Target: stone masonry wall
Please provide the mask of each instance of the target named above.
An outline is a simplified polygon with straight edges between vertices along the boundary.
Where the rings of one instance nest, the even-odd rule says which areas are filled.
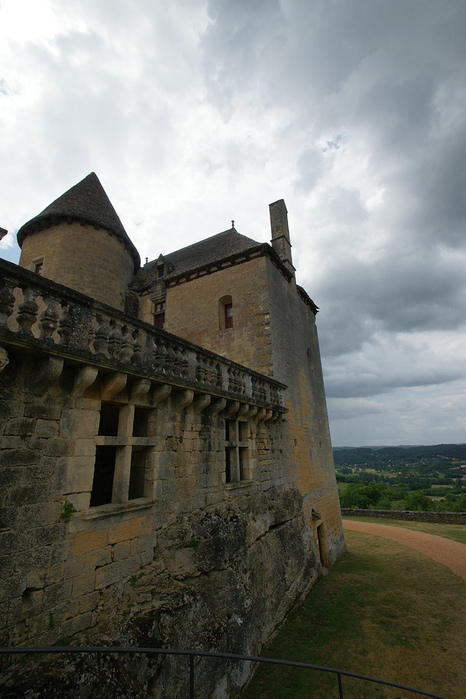
[[[296,484],[304,498],[306,516],[313,527],[317,538],[317,527],[323,525],[328,551],[328,559],[331,564],[345,549],[331,443],[315,316],[311,309],[298,294],[294,280],[288,281],[271,262],[267,259],[267,279],[270,302],[270,320],[273,355],[273,376],[287,385],[286,402],[288,410],[286,425],[286,439],[293,447],[289,466],[294,471]]]
[[[165,324],[165,329],[219,354],[265,374],[271,376],[272,359],[267,288],[265,281],[265,257],[260,257],[187,282],[167,289]],[[233,327],[225,330],[220,329],[219,300],[226,296],[232,296],[233,318]]]
[[[174,390],[159,401],[160,393],[139,393],[137,404],[150,410],[146,490],[143,498],[89,508],[96,448],[99,417],[102,395],[116,405],[126,406],[136,390],[130,381],[119,391],[118,377],[104,372],[84,393],[75,392],[77,367],[67,364],[58,382],[45,390],[36,383],[37,365],[31,357],[10,352],[8,368],[0,374],[0,431],[2,442],[0,477],[2,484],[0,638],[2,645],[49,645],[59,643],[147,645],[258,653],[290,608],[307,592],[321,571],[313,533],[303,514],[303,501],[288,467],[289,448],[284,437],[283,422],[248,422],[249,480],[235,483],[225,483],[225,425],[222,415],[184,401],[186,391]],[[72,661],[56,659],[38,667],[32,662],[6,674],[5,685],[20,693],[31,686],[51,697],[71,692],[80,697],[80,673],[85,671],[86,681],[101,696],[118,696],[114,685],[91,659],[75,661],[80,672],[66,672]],[[141,695],[183,696],[187,676],[177,660],[119,664],[118,678]],[[233,668],[226,673],[224,664],[204,662],[198,674],[206,696],[236,695],[247,677],[249,667]],[[117,392],[108,398],[109,385]]]

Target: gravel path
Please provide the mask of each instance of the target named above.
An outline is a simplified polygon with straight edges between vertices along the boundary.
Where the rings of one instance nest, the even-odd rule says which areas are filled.
[[[367,533],[391,539],[416,550],[451,569],[455,573],[466,580],[466,546],[461,543],[442,537],[401,527],[357,521],[350,519],[343,519],[344,529]]]

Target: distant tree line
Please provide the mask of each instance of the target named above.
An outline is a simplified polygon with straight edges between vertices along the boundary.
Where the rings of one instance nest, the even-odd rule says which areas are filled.
[[[423,490],[418,490],[408,493],[399,488],[383,483],[366,484],[352,482],[340,496],[340,507],[362,509],[373,509],[423,511],[438,511],[461,512],[466,511],[466,491],[459,494],[450,492],[440,500],[431,500]]]
[[[341,485],[340,501],[342,507],[369,509],[393,509],[460,512],[466,511],[466,445],[437,445],[426,447],[396,447],[341,449],[334,450],[337,479]]]

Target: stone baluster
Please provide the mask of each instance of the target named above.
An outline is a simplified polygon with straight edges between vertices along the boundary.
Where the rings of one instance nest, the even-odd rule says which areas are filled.
[[[131,360],[134,366],[139,367],[142,365],[143,358],[142,355],[142,344],[141,335],[140,331],[136,329],[132,334],[133,342],[133,354]]]
[[[154,354],[154,368],[156,372],[161,373],[165,373],[165,348],[163,340],[156,339],[158,340],[154,340],[155,347]]]
[[[119,359],[122,342],[122,335],[119,326],[116,321],[112,319],[110,322],[111,329],[108,336],[108,349],[110,356],[116,359]]]
[[[59,303],[58,300],[52,297],[47,297],[44,299],[45,303],[45,307],[40,315],[39,324],[42,339],[50,343],[53,343],[53,334],[58,326],[59,316],[58,307]]]
[[[23,291],[24,297],[23,302],[20,304],[16,318],[19,326],[19,331],[21,334],[32,335],[32,326],[35,322],[37,317],[38,305],[36,302],[37,291],[29,287],[28,287]]]
[[[167,373],[173,376],[176,375],[176,357],[172,343],[167,344],[165,362]]]
[[[60,344],[68,344],[70,339],[71,329],[71,310],[69,304],[62,303],[62,316],[59,323],[58,329],[58,333],[60,337]]]
[[[97,315],[98,326],[95,332],[93,342],[94,350],[97,355],[101,355],[105,356],[108,344],[109,330],[106,319],[99,315]]]
[[[133,346],[133,336],[131,330],[128,325],[122,328],[122,333],[120,355],[119,357],[122,362],[126,363],[130,361],[134,351]]]
[[[188,360],[186,356],[186,351],[180,346],[177,351],[179,358],[180,374],[181,378],[188,378],[189,374],[189,365]]]
[[[196,356],[196,370],[195,374],[196,380],[199,383],[204,383],[204,373],[205,371],[202,358],[199,354],[197,355]]]
[[[12,315],[15,299],[13,292],[15,285],[5,278],[0,289],[0,325],[6,325],[8,318]]]

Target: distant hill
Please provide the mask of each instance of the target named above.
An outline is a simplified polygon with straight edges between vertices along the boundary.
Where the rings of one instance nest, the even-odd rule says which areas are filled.
[[[334,448],[334,460],[336,466],[352,465],[372,463],[384,463],[390,461],[418,462],[423,459],[454,459],[466,461],[466,444],[440,444],[429,446],[418,446],[376,447]]]

